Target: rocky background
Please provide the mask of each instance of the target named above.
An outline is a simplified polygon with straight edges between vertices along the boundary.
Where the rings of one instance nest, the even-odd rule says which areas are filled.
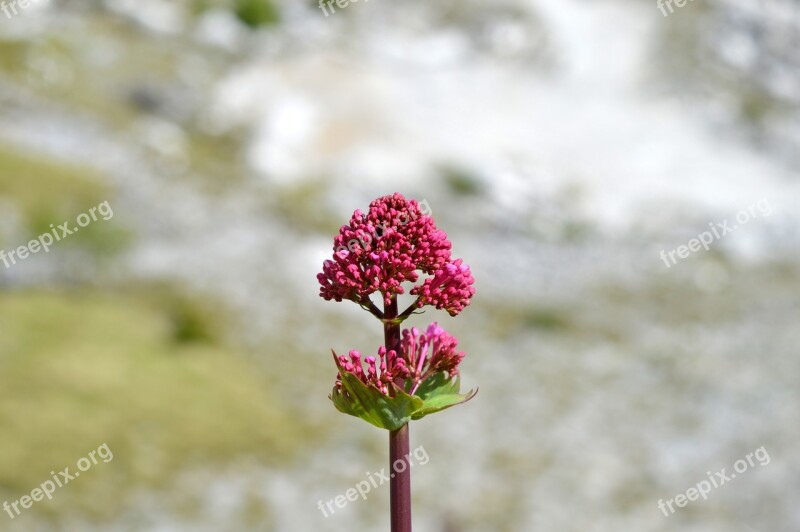
[[[789,0],[694,0],[664,17],[653,0],[361,1],[327,15],[313,2],[108,0],[77,3],[52,0],[0,20],[0,248],[11,249],[107,200],[115,215],[0,273],[0,500],[14,501],[105,442],[115,455],[14,520],[0,513],[0,530],[34,531],[388,530],[388,485],[327,518],[316,508],[386,466],[386,434],[336,412],[327,398],[335,376],[328,349],[374,351],[383,338],[372,317],[354,306],[320,300],[316,277],[338,227],[373,198],[397,191],[427,202],[476,277],[477,297],[457,321],[433,310],[410,321],[420,327],[435,319],[457,335],[467,355],[462,367],[465,388],[481,387],[475,401],[412,426],[412,448],[423,445],[431,460],[413,471],[415,526],[422,531],[570,531],[793,532],[800,528],[800,359],[800,213],[800,2]],[[771,458],[667,518],[657,506],[763,446]],[[661,257],[727,219],[736,229],[669,267]]]

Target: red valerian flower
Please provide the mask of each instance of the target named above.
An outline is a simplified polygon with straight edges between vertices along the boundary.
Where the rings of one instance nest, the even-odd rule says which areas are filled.
[[[316,275],[321,285],[320,296],[327,300],[352,300],[364,306],[371,305],[369,296],[379,291],[386,305],[404,291],[403,282],[418,282],[420,273],[433,276],[411,290],[411,294],[419,296],[415,304],[419,307],[429,304],[447,310],[453,317],[466,307],[474,293],[472,276],[468,267],[459,259],[451,263],[451,244],[445,233],[437,228],[432,217],[422,212],[418,202],[397,193],[373,200],[367,213],[355,210],[348,225],[343,226],[334,240],[334,257],[324,262],[322,272]]]
[[[340,369],[336,381],[336,390],[342,391],[342,371],[352,374],[367,386],[376,389],[386,396],[390,395],[391,383],[405,382],[404,391],[413,396],[422,382],[438,373],[446,373],[448,379],[459,375],[458,366],[465,356],[464,352],[456,351],[458,340],[450,335],[435,322],[428,326],[426,332],[422,334],[415,328],[403,330],[400,355],[396,354],[394,350],[387,350],[385,346],[380,346],[377,359],[371,356],[364,358],[367,365],[366,372],[363,366],[360,352],[355,350],[349,351],[349,357],[333,353]]]
[[[477,394],[477,388],[462,395],[458,366],[466,354],[457,350],[457,340],[433,322],[422,335],[417,329],[401,331],[401,323],[422,306],[432,305],[455,316],[467,306],[475,292],[470,268],[460,259],[451,260],[451,244],[445,233],[437,228],[432,217],[422,211],[419,203],[397,193],[373,200],[367,213],[356,210],[334,239],[333,258],[324,262],[322,272],[316,276],[320,284],[320,296],[327,300],[352,300],[381,320],[385,344],[378,349],[378,357],[368,356],[363,363],[359,351],[350,351],[348,356],[333,355],[338,371],[335,385],[329,397],[337,410],[389,431],[389,453],[392,466],[402,460],[402,455],[409,447],[409,423],[469,401]],[[390,489],[392,531],[411,532],[410,473],[406,469],[393,475]],[[409,292],[417,298],[403,311],[399,313],[398,296],[405,293],[404,282],[414,285]],[[380,309],[370,297],[379,292],[385,308]],[[416,285],[422,275],[428,277]]]

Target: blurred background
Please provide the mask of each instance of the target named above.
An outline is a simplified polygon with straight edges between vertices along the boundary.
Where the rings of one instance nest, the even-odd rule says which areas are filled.
[[[0,271],[0,502],[17,500],[106,442],[115,455],[14,519],[0,512],[0,531],[388,531],[388,485],[326,518],[317,507],[387,466],[387,434],[335,411],[327,397],[336,376],[329,349],[374,352],[382,341],[380,324],[355,305],[320,300],[315,275],[332,252],[332,237],[353,211],[393,191],[425,201],[477,278],[474,303],[456,319],[433,309],[406,322],[420,327],[436,319],[460,339],[464,388],[481,387],[473,402],[412,425],[412,448],[423,445],[431,461],[413,470],[414,522],[420,532],[569,531],[795,532],[800,529],[800,328],[800,3],[796,0],[696,0],[661,10],[655,0],[405,0],[363,0],[340,9],[297,0],[100,0],[77,2],[35,0],[0,14],[0,248],[8,252],[107,201],[114,214]],[[667,518],[657,506],[762,446],[771,458]],[[725,221],[738,228],[672,264],[660,257]]]

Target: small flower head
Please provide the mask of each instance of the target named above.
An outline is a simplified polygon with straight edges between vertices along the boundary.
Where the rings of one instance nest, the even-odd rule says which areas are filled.
[[[403,330],[399,357],[394,350],[387,350],[385,346],[380,346],[377,359],[371,356],[364,358],[368,368],[364,369],[359,351],[353,350],[349,352],[349,357],[334,354],[340,371],[337,375],[336,386],[338,390],[342,390],[341,372],[345,371],[354,375],[366,385],[376,388],[384,395],[389,395],[391,383],[403,383],[410,378],[410,387],[405,392],[412,394],[423,381],[437,373],[447,373],[449,378],[459,375],[458,366],[466,354],[456,350],[458,341],[446,332],[436,323],[432,323],[423,334],[416,328]]]
[[[439,309],[444,309],[452,316],[457,315],[468,305],[475,292],[473,285],[474,279],[471,274],[469,266],[463,263],[460,258],[451,263],[447,263],[441,268],[436,271],[433,278],[426,279],[423,284],[412,289],[411,293],[419,296],[416,304],[420,307],[427,305],[432,305]]]
[[[334,240],[334,257],[324,262],[322,272],[317,275],[320,285],[320,296],[327,300],[341,301],[346,299],[365,304],[373,293],[379,292],[387,305],[398,295],[404,293],[403,282],[417,283],[420,273],[433,276],[411,290],[412,294],[418,296],[417,306],[429,304],[445,309],[454,316],[468,305],[475,290],[471,287],[473,280],[468,267],[459,260],[451,262],[451,244],[445,233],[437,228],[432,217],[423,213],[417,200],[408,200],[398,193],[373,200],[367,213],[356,210],[352,216],[349,225],[343,226]]]
[[[336,408],[341,412],[358,417],[376,426],[389,430],[396,430],[409,421],[421,418],[470,400],[478,390],[460,394],[460,380],[458,366],[466,354],[457,350],[457,341],[434,322],[423,334],[415,328],[403,331],[398,354],[381,346],[378,351],[378,357],[367,356],[363,364],[359,351],[350,351],[349,357],[333,355],[339,371],[334,388],[330,396]]]
[[[388,395],[391,384],[397,380],[402,380],[410,376],[403,359],[397,357],[395,351],[391,350],[387,351],[382,345],[378,352],[378,359],[370,355],[364,359],[368,367],[365,372],[362,364],[361,355],[358,350],[351,350],[348,357],[334,354],[335,360],[339,369],[336,380],[335,387],[339,391],[343,389],[341,377],[341,372],[345,371],[354,375],[366,385],[375,388],[383,394]]]
[[[434,374],[444,372],[453,377],[459,375],[458,366],[466,354],[456,350],[458,342],[456,338],[450,335],[435,322],[430,324],[425,333],[421,334],[417,328],[405,329],[402,334],[401,347],[402,355],[410,372],[411,386],[410,393],[414,393],[419,385],[425,380]]]

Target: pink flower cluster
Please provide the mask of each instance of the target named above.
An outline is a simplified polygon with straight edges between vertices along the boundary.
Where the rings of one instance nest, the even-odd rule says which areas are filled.
[[[451,377],[459,375],[458,368],[466,353],[456,351],[458,342],[456,338],[450,335],[435,322],[429,325],[425,333],[421,334],[417,328],[405,329],[402,334],[401,347],[402,356],[409,370],[411,382],[411,389],[409,393],[413,394],[424,380],[437,373],[445,372]]]
[[[404,291],[403,282],[418,282],[419,272],[433,276],[411,290],[411,294],[419,296],[416,304],[420,307],[428,304],[445,309],[454,316],[467,306],[474,292],[474,280],[469,269],[460,259],[451,262],[451,244],[445,233],[437,228],[432,217],[422,213],[418,202],[397,193],[374,200],[366,213],[356,210],[352,216],[349,225],[343,226],[334,240],[334,254],[332,259],[324,262],[322,271],[317,277],[321,285],[320,296],[327,300],[350,300],[363,304],[367,303],[371,294],[379,291],[386,305]]]
[[[360,352],[351,350],[348,357],[335,355],[340,372],[337,376],[336,388],[342,390],[341,370],[351,373],[360,379],[365,385],[374,387],[385,395],[389,395],[389,382],[409,382],[409,387],[405,391],[410,394],[414,394],[422,382],[437,373],[446,372],[451,377],[458,375],[458,366],[466,354],[456,350],[458,341],[436,323],[432,323],[422,335],[417,328],[405,329],[402,334],[400,357],[392,350],[388,351],[382,345],[378,352],[380,363],[373,357],[366,357],[367,371],[363,369]]]
[[[398,358],[394,350],[387,351],[385,347],[381,346],[378,352],[380,364],[378,365],[375,357],[369,356],[364,359],[367,364],[367,372],[363,369],[360,352],[356,350],[350,350],[349,357],[333,354],[340,370],[337,374],[335,388],[342,390],[341,372],[345,371],[354,375],[366,385],[376,388],[385,395],[389,395],[389,387],[392,382],[403,380],[409,376],[409,371],[402,358]]]
[[[433,278],[426,279],[423,284],[412,288],[411,294],[418,295],[417,305],[421,307],[428,304],[434,306],[438,309],[445,309],[452,317],[461,312],[470,301],[475,292],[473,285],[474,280],[471,274],[469,266],[463,263],[462,259],[457,259],[452,263],[448,263],[436,271]]]

